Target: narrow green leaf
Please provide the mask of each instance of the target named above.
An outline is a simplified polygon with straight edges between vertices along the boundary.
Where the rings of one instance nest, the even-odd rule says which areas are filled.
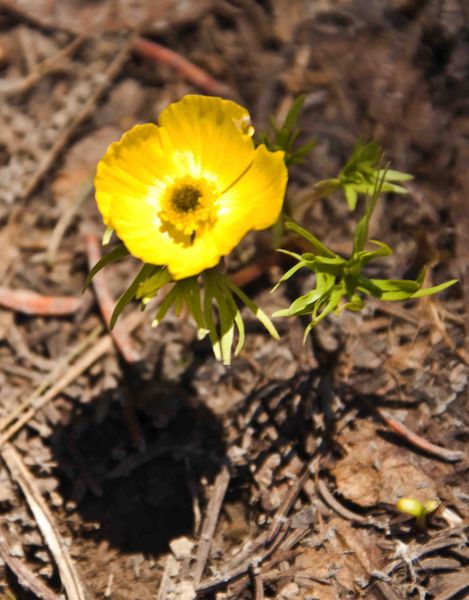
[[[198,335],[199,339],[203,339],[208,332],[208,330],[202,308],[201,291],[196,277],[191,277],[186,280],[187,288],[185,296],[186,303],[198,327]]]
[[[278,288],[281,284],[288,280],[291,277],[299,270],[305,266],[305,265],[301,259],[298,263],[291,268],[280,278],[278,282],[271,291],[270,293],[274,293]]]
[[[357,203],[357,193],[354,188],[353,189],[352,185],[347,185],[344,187],[344,191],[347,203],[350,210],[355,210]]]
[[[238,341],[234,353],[237,357],[244,346],[245,340],[245,330],[244,323],[240,309],[236,305],[231,297],[232,300],[235,305],[236,311],[234,315],[234,319],[238,332]]]
[[[285,224],[286,229],[293,231],[309,241],[318,254],[322,256],[337,257],[335,253],[330,250],[321,242],[310,232],[292,221],[287,221]]]
[[[290,313],[290,308],[286,308],[288,309],[283,309],[275,311],[272,316],[275,317],[288,317],[292,316],[291,311]]]
[[[318,289],[314,289],[309,292],[297,298],[290,306],[289,311],[291,315],[293,315],[303,311],[310,305],[327,293],[327,290]]]
[[[386,175],[386,181],[409,181],[415,178],[410,174],[390,169],[386,170],[377,170],[377,176],[380,177],[385,173]]]
[[[303,163],[307,155],[315,148],[317,144],[317,140],[312,140],[303,146],[293,152],[289,153],[286,157],[285,162],[288,165],[295,164],[299,164]]]
[[[231,362],[231,351],[233,343],[235,324],[234,319],[237,309],[232,310],[232,305],[227,301],[227,297],[232,297],[230,289],[222,284],[223,279],[218,277],[213,277],[213,272],[209,275],[213,280],[213,291],[218,308],[220,319],[220,331],[221,353],[224,364],[229,365]]]
[[[225,281],[226,284],[232,291],[245,305],[256,317],[263,325],[274,339],[279,340],[279,335],[274,325],[265,312],[260,308],[239,288],[226,276]]]
[[[332,178],[319,181],[312,186],[314,192],[314,196],[318,198],[322,198],[326,197],[330,195],[341,187],[341,182],[339,178]]]
[[[411,298],[419,298],[435,294],[440,292],[459,282],[456,278],[452,280],[448,281],[438,285],[427,288],[422,288],[413,294]]]
[[[234,316],[231,311],[231,309],[222,294],[216,294],[216,301],[218,305],[218,310],[220,318],[220,338],[222,359],[224,364],[227,365],[231,364],[231,354],[234,337]]]
[[[150,277],[153,272],[157,267],[154,265],[148,264],[144,264],[141,269],[127,289],[123,293],[118,300],[111,317],[110,324],[110,329],[113,329],[119,316],[125,308],[135,296],[141,282]]]
[[[326,305],[319,315],[314,317],[311,323],[305,330],[303,339],[303,343],[305,343],[308,335],[312,328],[316,326],[320,322],[327,316],[336,309],[342,298],[344,293],[344,289],[339,285],[336,290],[333,290],[330,295],[328,301]]]
[[[393,183],[385,182],[383,185],[382,191],[385,192],[391,192],[397,194],[407,194],[410,192],[404,187]]]
[[[136,294],[136,299],[143,299],[144,302],[154,297],[161,288],[172,280],[171,275],[165,266],[157,267],[157,271],[146,280],[139,284]]]
[[[299,118],[305,99],[305,95],[299,95],[295,100],[289,110],[283,125],[282,129],[287,131],[291,131],[296,124]]]
[[[238,341],[234,353],[236,357],[240,352],[244,346],[245,340],[245,331],[244,322],[242,317],[241,312],[234,299],[230,289],[225,285],[225,294],[226,302],[229,304],[238,333]]]
[[[290,256],[298,261],[301,261],[302,259],[302,255],[299,254],[291,251],[279,248],[278,247],[277,252]]]
[[[212,305],[214,296],[213,289],[214,284],[209,275],[209,271],[204,273],[205,290],[203,308],[205,320],[209,333],[209,337],[215,357],[218,361],[222,360],[221,348],[218,334],[213,316],[213,309]]]
[[[383,180],[384,175],[380,178],[377,178],[375,184],[372,196],[369,199],[366,204],[365,213],[357,225],[354,234],[354,240],[353,255],[363,250],[364,250],[368,237],[369,225],[370,220],[375,208],[381,192],[384,179]]]
[[[86,278],[84,286],[83,291],[88,287],[91,281],[96,274],[106,266],[129,255],[129,252],[125,246],[122,244],[115,248],[110,252],[101,258],[93,267],[90,271]]]
[[[159,307],[159,308],[152,322],[152,327],[157,327],[161,322],[164,318],[171,307],[176,301],[178,298],[180,293],[180,289],[176,283],[171,290],[167,293]]]
[[[364,265],[378,257],[383,257],[392,255],[393,251],[388,245],[382,242],[375,240],[369,240],[369,243],[372,243],[378,246],[378,250],[368,251],[363,250],[356,253],[353,257],[362,265]]]

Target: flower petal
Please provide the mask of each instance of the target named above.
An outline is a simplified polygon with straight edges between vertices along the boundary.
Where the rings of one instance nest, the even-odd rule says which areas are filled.
[[[180,176],[180,168],[165,152],[162,146],[158,127],[153,124],[136,125],[120,139],[121,140],[110,145],[106,153],[98,164],[95,182],[97,204],[106,225],[114,227],[110,217],[112,201],[122,195],[132,198],[137,202],[148,197],[150,190],[154,190],[161,186],[164,178]]]
[[[251,229],[264,229],[274,224],[278,217],[283,203],[288,174],[284,161],[284,155],[283,151],[270,152],[263,144],[256,149],[254,161],[248,170],[222,196],[219,200],[218,220],[214,227],[207,235],[213,236],[218,246],[222,256],[228,254],[239,242],[244,235]]]
[[[194,177],[203,177],[215,183],[221,193],[231,185],[249,165],[254,157],[254,145],[251,137],[253,130],[250,126],[249,113],[241,106],[231,101],[215,97],[188,95],[181,100],[168,106],[160,115],[159,122],[162,128],[162,138],[167,150],[175,154],[180,164],[185,166],[186,172]]]

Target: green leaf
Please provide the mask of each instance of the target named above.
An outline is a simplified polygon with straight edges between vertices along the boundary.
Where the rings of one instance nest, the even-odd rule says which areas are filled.
[[[160,266],[156,272],[147,279],[139,284],[136,294],[136,299],[141,299],[145,303],[155,296],[160,289],[165,285],[169,283],[172,279],[171,275],[165,266]]]
[[[317,144],[317,140],[312,140],[293,152],[289,152],[286,157],[285,160],[286,165],[299,164],[303,163],[307,155],[315,148]]]
[[[220,289],[215,281],[214,292],[220,318],[220,334],[221,352],[223,363],[228,366],[231,362],[231,350],[234,338],[234,314],[232,311],[231,306],[226,300],[225,294]],[[229,289],[228,292],[230,294]]]
[[[404,187],[399,185],[387,182],[386,181],[383,185],[382,190],[384,192],[391,192],[397,194],[407,194],[408,190]]]
[[[85,281],[83,291],[88,287],[91,281],[96,274],[106,266],[129,255],[129,252],[125,246],[122,244],[115,248],[110,252],[101,258],[93,267],[90,271]]]
[[[422,288],[412,295],[412,298],[420,298],[438,293],[444,290],[457,283],[458,283],[458,279],[454,279],[449,281],[448,281],[438,285],[427,288]]]
[[[313,317],[311,322],[309,326],[305,329],[303,341],[305,343],[308,335],[313,328],[327,316],[336,309],[340,302],[344,294],[344,289],[339,284],[331,293],[328,301],[323,310],[317,316],[313,312]]]
[[[225,279],[226,284],[231,290],[256,317],[263,325],[274,339],[279,340],[279,335],[274,325],[265,312],[260,308],[239,288],[227,277]]]
[[[319,255],[333,257],[338,257],[335,253],[330,250],[319,240],[310,232],[292,221],[287,221],[285,224],[286,229],[293,231],[309,241],[315,250]]]
[[[364,250],[357,252],[354,256],[355,259],[359,261],[361,265],[364,265],[378,257],[383,257],[392,255],[393,251],[388,245],[382,242],[375,240],[369,240],[369,243],[375,244],[379,247],[377,250],[369,251]]]
[[[382,177],[385,172],[386,175],[386,181],[409,181],[415,178],[410,174],[394,170],[388,169],[386,170],[377,170],[377,177]]]
[[[202,308],[201,291],[196,277],[191,277],[186,279],[185,300],[189,310],[191,313],[198,327],[198,338],[201,339],[209,332],[203,312]]]
[[[238,331],[238,342],[234,352],[236,357],[240,352],[244,346],[245,340],[245,331],[244,322],[239,308],[236,304],[231,293],[228,293],[226,299],[231,306],[234,317],[234,321]]]
[[[326,197],[330,195],[341,187],[341,182],[339,178],[332,178],[319,181],[312,186],[315,197],[320,198]]]
[[[418,282],[410,280],[392,280],[370,279],[360,275],[358,282],[359,288],[377,298],[383,300],[403,300],[411,298],[419,289],[420,285]]]
[[[347,203],[350,209],[351,210],[355,210],[357,204],[357,200],[358,196],[356,191],[351,185],[347,185],[344,187],[344,191]]]
[[[369,199],[366,204],[365,213],[357,225],[354,234],[354,240],[353,255],[363,250],[366,244],[368,237],[369,225],[370,219],[374,211],[382,189],[384,175],[381,179],[376,179],[375,185],[372,196]]]
[[[163,300],[152,322],[152,327],[157,327],[161,322],[164,318],[169,310],[172,306],[177,300],[180,295],[180,287],[177,282],[173,287],[166,295]]]
[[[283,254],[290,256],[298,261],[301,261],[302,259],[302,255],[299,254],[288,250],[278,248],[277,251]]]
[[[160,268],[150,264],[144,264],[139,272],[130,285],[119,298],[112,314],[110,322],[110,329],[113,329],[119,316],[125,308],[135,296],[141,282],[151,276],[155,269]]]
[[[307,293],[302,296],[298,297],[290,306],[289,311],[290,315],[298,315],[302,313],[311,305],[322,297],[327,295],[330,289],[316,288]]]
[[[214,296],[214,284],[209,275],[207,270],[204,274],[205,290],[203,308],[205,320],[209,333],[209,337],[215,357],[218,361],[222,361],[222,356],[221,347],[218,334],[213,316],[212,307]]]
[[[299,95],[295,100],[289,110],[281,129],[285,131],[291,131],[298,121],[304,104],[305,99],[305,95]]]
[[[296,273],[300,269],[305,267],[304,263],[301,259],[298,263],[291,268],[282,276],[274,287],[271,291],[271,293],[273,293],[277,290],[280,285],[286,281]]]

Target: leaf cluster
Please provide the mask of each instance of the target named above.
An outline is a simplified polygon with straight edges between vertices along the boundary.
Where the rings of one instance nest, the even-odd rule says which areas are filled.
[[[344,309],[359,311],[364,307],[367,297],[371,296],[378,299],[392,301],[419,298],[437,293],[454,284],[458,280],[452,280],[439,285],[427,288],[422,287],[424,280],[425,270],[414,280],[380,279],[366,277],[364,271],[367,265],[375,259],[392,255],[392,250],[387,244],[374,240],[369,240],[376,248],[367,250],[369,223],[380,193],[384,186],[386,175],[383,171],[382,179],[376,184],[372,197],[368,200],[364,214],[356,226],[353,239],[353,248],[350,258],[345,258],[329,249],[310,232],[291,221],[285,224],[287,229],[298,234],[310,243],[312,251],[301,255],[294,252],[279,250],[295,258],[297,262],[290,270],[283,275],[276,287],[289,279],[302,268],[310,269],[315,275],[315,284],[314,288],[294,301],[288,309],[278,311],[273,315],[279,317],[308,315],[312,318],[305,331],[305,338],[312,329],[329,314],[333,312],[337,314]]]
[[[245,328],[243,318],[235,297],[249,309],[275,339],[279,339],[278,333],[268,316],[238,287],[225,275],[216,269],[204,271],[201,276],[203,287],[199,283],[199,278],[196,276],[174,281],[166,267],[148,264],[143,264],[140,270],[116,303],[110,322],[110,329],[114,327],[120,315],[129,303],[135,299],[140,301],[143,308],[166,287],[152,323],[156,327],[164,318],[173,306],[178,317],[184,310],[191,315],[197,327],[199,340],[208,335],[216,358],[226,364],[230,364],[236,330],[237,342],[234,352],[235,356],[239,354],[245,343]],[[123,243],[101,258],[90,272],[85,283],[85,287],[89,284],[96,273],[109,264],[129,255]]]
[[[281,150],[285,152],[285,163],[288,165],[302,163],[307,155],[313,150],[317,142],[312,140],[299,148],[293,149],[295,143],[300,132],[297,123],[303,107],[305,96],[301,95],[296,98],[291,107],[282,125],[278,126],[272,117],[270,120],[270,124],[272,131],[271,137],[266,133],[261,136],[261,140],[267,147],[271,151]]]
[[[368,196],[372,195],[377,183],[380,182],[382,192],[407,193],[406,188],[399,184],[413,179],[412,175],[394,170],[382,169],[382,150],[378,143],[374,141],[366,144],[360,140],[356,145],[351,156],[337,177],[320,181],[315,186],[315,191],[321,196],[329,196],[332,192],[342,189],[348,205],[351,210],[356,209],[358,194]]]

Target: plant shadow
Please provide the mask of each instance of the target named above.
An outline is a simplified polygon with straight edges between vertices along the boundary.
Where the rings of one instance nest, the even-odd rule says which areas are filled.
[[[170,382],[139,381],[136,385],[135,380],[126,388],[120,387],[107,391],[86,404],[77,404],[68,424],[56,428],[51,441],[61,493],[73,527],[83,536],[92,537],[126,553],[139,552],[157,554],[166,551],[171,539],[183,535],[191,536],[194,532],[194,509],[200,484],[213,481],[224,459],[225,451],[221,425],[215,415],[184,388]]]

